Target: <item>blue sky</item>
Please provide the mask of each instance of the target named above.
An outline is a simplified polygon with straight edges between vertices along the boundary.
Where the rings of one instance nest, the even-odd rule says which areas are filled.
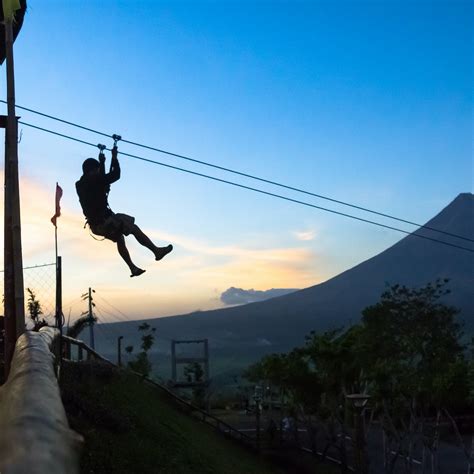
[[[17,103],[124,137],[421,222],[427,221],[461,192],[472,191],[472,116],[473,6],[467,1],[206,2],[44,1],[30,0],[24,27],[16,43]],[[25,188],[23,195],[23,221],[30,234],[24,232],[25,264],[42,263],[53,259],[51,224],[33,220],[43,213],[49,217],[56,180],[64,187],[61,251],[65,260],[66,291],[72,299],[91,284],[138,317],[170,314],[220,306],[219,295],[230,286],[263,290],[273,287],[305,287],[322,281],[394,244],[402,235],[123,157],[123,179],[113,187],[110,197],[112,209],[136,215],[138,224],[161,242],[171,240],[177,248],[169,260],[156,265],[135,243],[130,245],[138,263],[149,269],[143,277],[131,281],[112,244],[95,242],[81,226],[81,213],[73,187],[83,159],[95,153],[94,149],[45,135],[24,127],[19,159]],[[21,112],[24,120],[98,143],[102,138]],[[123,144],[122,150],[222,177],[231,176]],[[307,200],[315,204],[345,210],[315,198]],[[256,184],[263,189],[280,191]]]

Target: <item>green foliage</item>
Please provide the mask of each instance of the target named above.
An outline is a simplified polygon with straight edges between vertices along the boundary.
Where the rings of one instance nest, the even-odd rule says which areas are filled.
[[[306,352],[301,349],[296,349],[287,354],[273,354],[265,357],[259,362],[249,367],[244,376],[252,382],[257,382],[264,381],[264,384],[279,387],[281,391],[281,396],[285,398],[291,406],[301,405],[315,410],[319,404],[321,393],[321,382],[319,375],[309,363],[309,358]]]
[[[312,332],[306,339],[306,345],[303,352],[307,354],[310,363],[318,375],[326,393],[335,396],[341,392],[344,394],[362,390],[361,370],[360,344],[361,326],[355,326],[344,332],[342,329],[326,332],[321,335]]]
[[[28,297],[28,301],[27,306],[30,318],[34,325],[33,330],[38,331],[42,327],[47,326],[47,323],[45,319],[40,319],[40,317],[43,313],[40,302],[36,298],[36,296],[33,290],[27,287]]]
[[[193,382],[198,383],[203,382],[203,378],[205,374],[201,364],[197,362],[193,362],[186,365],[184,369],[184,374],[188,382],[191,383]],[[205,399],[205,394],[206,390],[204,386],[197,386],[199,387],[194,387],[192,392],[193,396],[193,402],[196,406],[203,407]]]
[[[72,326],[68,327],[66,335],[72,338],[77,339],[82,331],[91,324],[91,319],[88,314],[83,316],[82,316],[75,321]],[[92,319],[94,324],[97,320],[97,317],[93,316]]]
[[[128,365],[130,369],[134,371],[142,374],[146,376],[150,374],[152,366],[151,362],[149,360],[146,352],[141,352],[136,355],[135,360],[129,361]]]
[[[202,382],[204,374],[204,371],[200,363],[196,362],[192,362],[192,363],[187,364],[184,369],[184,374],[188,382]]]
[[[398,398],[415,398],[427,408],[431,406],[439,406],[454,401],[453,397],[466,398],[466,383],[462,381],[462,373],[466,374],[467,364],[464,351],[465,347],[461,344],[462,330],[461,326],[456,320],[457,310],[440,302],[439,298],[450,292],[444,288],[448,280],[434,282],[419,289],[410,289],[404,286],[395,285],[382,294],[380,302],[363,310],[362,328],[360,340],[364,367],[372,384],[372,390],[376,396],[390,400]]]
[[[153,328],[147,323],[143,323],[138,326],[138,330],[143,333],[141,339],[141,351],[136,355],[135,360],[129,361],[128,364],[129,368],[146,376],[150,374],[152,369],[152,365],[149,359],[148,354],[154,343],[155,338],[154,334],[157,328]],[[133,346],[127,346],[125,349],[128,354],[133,353]]]
[[[469,391],[469,399],[472,404],[474,404],[474,337],[472,337],[470,342],[468,346],[469,350],[470,357],[468,361],[468,378],[467,376],[468,381]]]
[[[247,370],[246,377],[253,382],[265,380],[282,388],[290,403],[303,405],[306,412],[317,413],[321,416],[339,416],[347,394],[368,391],[376,405],[388,407],[390,412],[402,416],[414,406],[426,413],[441,407],[450,409],[466,405],[467,401],[474,398],[473,366],[474,344],[470,345],[473,352],[469,360],[466,353],[466,347],[461,343],[462,327],[456,320],[457,310],[441,302],[440,298],[450,292],[445,287],[448,280],[438,281],[418,289],[411,289],[397,284],[383,293],[379,302],[364,309],[361,323],[345,331],[339,329],[319,334],[312,332],[306,339],[305,345],[286,354],[275,354],[265,357]]]

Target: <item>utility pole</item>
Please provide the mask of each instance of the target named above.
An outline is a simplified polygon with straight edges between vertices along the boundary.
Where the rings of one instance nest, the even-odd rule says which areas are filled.
[[[5,18],[5,40],[8,114],[3,124],[6,128],[5,151],[5,188],[4,211],[4,311],[5,319],[5,373],[8,375],[16,341],[25,329],[23,269],[21,235],[20,203],[18,169],[18,124],[15,112],[15,93],[13,47],[13,18]]]
[[[94,327],[95,319],[94,321],[93,308],[96,304],[93,302],[92,293],[95,293],[95,290],[89,287],[88,292],[82,295],[83,301],[88,299],[88,310],[82,314],[88,314],[89,318],[90,341],[91,348],[95,350]]]
[[[90,338],[90,343],[91,347],[95,350],[94,329],[94,322],[92,308],[93,307],[92,292],[93,290],[89,287],[88,297],[89,303],[89,318]]]

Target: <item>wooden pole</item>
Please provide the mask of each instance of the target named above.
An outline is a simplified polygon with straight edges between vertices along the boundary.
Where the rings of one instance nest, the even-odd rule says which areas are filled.
[[[19,190],[18,159],[18,125],[15,113],[15,95],[13,45],[13,35],[12,20],[6,20],[5,26],[6,69],[7,79],[7,107],[8,111],[6,132],[5,155],[5,205],[4,217],[5,221],[4,232],[4,268],[5,272],[4,289],[5,337],[5,373],[9,373],[11,359],[13,355],[16,340],[25,331],[24,296],[22,250],[21,241],[20,197]]]
[[[63,321],[62,314],[63,314],[62,309],[62,257],[57,255],[56,256],[56,326],[60,331],[61,336],[62,334]]]
[[[56,321],[56,326],[59,330],[59,339],[58,348],[59,352],[58,357],[58,363],[61,364],[63,351],[63,321],[62,298],[62,257],[57,255],[57,249],[56,251],[56,313],[55,317]]]

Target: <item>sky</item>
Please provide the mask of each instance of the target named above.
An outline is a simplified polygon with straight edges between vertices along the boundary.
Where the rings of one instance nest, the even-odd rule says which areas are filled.
[[[99,2],[30,0],[23,28],[15,44],[16,92],[17,104],[134,141],[255,175],[421,223],[426,222],[462,192],[472,192],[473,176],[472,145],[473,7],[470,1],[214,1],[103,1]],[[54,229],[49,220],[54,211],[55,182],[64,189],[58,232],[64,271],[64,311],[74,315],[86,309],[79,297],[90,287],[133,319],[164,316],[225,306],[219,297],[230,287],[263,291],[273,288],[302,288],[318,284],[395,244],[402,234],[152,164],[120,156],[123,178],[113,186],[108,200],[114,211],[135,215],[137,224],[159,245],[174,244],[174,251],[160,263],[129,237],[127,241],[135,263],[148,271],[143,276],[131,279],[112,242],[96,242],[87,231],[74,186],[85,158],[97,155],[97,149],[21,126],[20,161],[24,266],[54,262]],[[363,217],[372,217],[348,208],[125,144],[119,150]],[[111,145],[112,140],[18,110],[24,121],[91,142]],[[0,84],[5,98],[5,74],[0,75]],[[44,281],[53,278],[45,269]],[[395,224],[378,217],[379,223]]]

